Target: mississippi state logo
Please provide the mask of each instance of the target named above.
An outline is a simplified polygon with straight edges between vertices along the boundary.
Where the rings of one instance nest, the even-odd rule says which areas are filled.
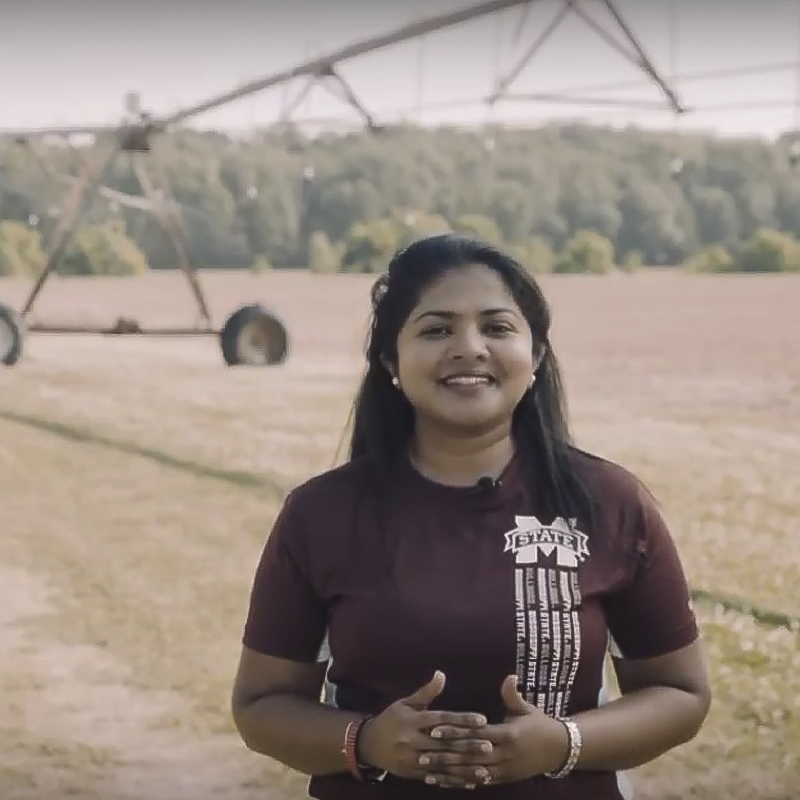
[[[557,566],[575,568],[588,557],[588,536],[576,529],[576,520],[567,521],[559,516],[550,524],[544,524],[534,516],[515,516],[516,528],[506,533],[504,552],[514,552],[517,566],[539,564],[541,558],[550,558],[555,551]]]

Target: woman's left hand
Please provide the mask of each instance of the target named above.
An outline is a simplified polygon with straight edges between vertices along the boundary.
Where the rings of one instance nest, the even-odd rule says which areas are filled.
[[[482,785],[520,781],[559,768],[566,760],[568,749],[568,735],[563,725],[523,699],[517,690],[517,676],[512,674],[502,683],[501,692],[506,710],[505,721],[499,724],[486,726],[479,731],[479,740],[491,742],[491,751],[483,752],[474,747],[463,748],[462,743],[467,736],[474,740],[476,732],[450,726],[439,726],[431,731],[433,748],[422,756],[427,759],[428,783],[453,788],[472,788]]]

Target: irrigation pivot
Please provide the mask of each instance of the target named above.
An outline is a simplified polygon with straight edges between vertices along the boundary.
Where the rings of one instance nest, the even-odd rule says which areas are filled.
[[[310,83],[335,80],[344,100],[363,116],[369,130],[379,127],[336,67],[345,61],[479,18],[524,5],[526,11],[535,0],[492,0],[417,21],[261,78],[240,85],[228,91],[158,117],[144,111],[137,95],[129,94],[125,99],[126,117],[116,126],[65,126],[0,132],[0,137],[7,136],[32,148],[35,137],[92,135],[96,142],[79,176],[55,176],[70,183],[70,191],[61,208],[57,227],[47,246],[46,261],[19,313],[0,303],[0,362],[10,366],[21,358],[25,336],[29,332],[158,335],[216,335],[226,365],[268,366],[282,363],[288,357],[289,335],[281,320],[261,303],[252,303],[235,310],[219,329],[214,325],[190,251],[181,208],[170,195],[167,180],[144,165],[143,157],[150,153],[153,137],[198,115],[275,86],[306,76]],[[153,215],[168,234],[199,311],[200,324],[191,327],[147,329],[134,320],[121,318],[108,327],[50,325],[29,319],[37,298],[49,277],[57,267],[85,217],[95,195],[142,210]],[[677,100],[654,66],[611,0],[602,0],[634,53],[628,55],[660,88],[672,107],[680,108]],[[123,194],[102,185],[118,158],[124,155],[134,160],[134,173],[142,191],[142,197]],[[569,12],[586,17],[581,0],[562,0],[563,7],[556,21],[540,36],[522,60],[527,63]],[[499,83],[490,103],[505,95],[524,64],[519,65]],[[598,29],[608,39],[607,31]]]

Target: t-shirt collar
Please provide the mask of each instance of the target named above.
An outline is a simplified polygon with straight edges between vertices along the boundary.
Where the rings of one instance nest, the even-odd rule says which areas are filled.
[[[525,471],[521,451],[516,449],[510,460],[497,478],[491,485],[453,486],[438,482],[422,474],[415,466],[408,455],[404,456],[401,465],[401,474],[408,482],[408,486],[420,501],[428,501],[446,504],[453,504],[463,507],[495,507],[519,495],[522,480]]]

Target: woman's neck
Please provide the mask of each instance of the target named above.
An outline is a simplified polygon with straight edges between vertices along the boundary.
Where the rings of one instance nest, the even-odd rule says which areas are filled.
[[[498,478],[514,455],[514,445],[510,430],[505,427],[472,437],[456,437],[429,430],[416,431],[412,442],[410,456],[415,468],[430,480],[449,485],[473,485],[482,477]]]

